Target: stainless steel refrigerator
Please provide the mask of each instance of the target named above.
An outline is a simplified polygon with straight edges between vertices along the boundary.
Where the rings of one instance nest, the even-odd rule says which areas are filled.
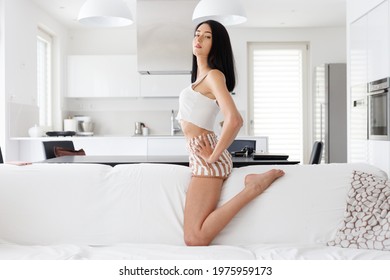
[[[343,163],[347,162],[347,94],[346,63],[331,63],[319,66],[315,68],[315,90],[314,90],[313,135],[314,141],[323,141],[324,145],[323,158],[322,162],[329,163]]]

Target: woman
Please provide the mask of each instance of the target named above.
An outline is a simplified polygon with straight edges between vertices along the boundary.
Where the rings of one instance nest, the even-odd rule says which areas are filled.
[[[184,239],[186,244],[190,246],[200,246],[209,245],[216,236],[230,221],[238,211],[259,195],[277,179],[285,173],[281,170],[274,169],[262,174],[250,174],[245,177],[245,188],[228,202],[217,208],[223,183],[232,171],[232,161],[227,149],[235,138],[243,122],[242,118],[238,111],[230,94],[235,85],[234,61],[229,36],[224,26],[215,21],[210,20],[199,24],[196,28],[193,43],[193,55],[192,84],[181,92],[179,111],[177,118],[180,122],[184,134],[187,140],[187,145],[190,155],[189,160],[193,175],[187,192],[184,216]],[[213,131],[215,120],[219,110],[223,113],[224,121],[219,141]]]

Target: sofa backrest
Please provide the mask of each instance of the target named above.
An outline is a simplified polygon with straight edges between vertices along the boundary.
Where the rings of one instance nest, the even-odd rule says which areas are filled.
[[[183,215],[185,200],[185,195],[191,176],[189,168],[177,165],[157,164],[135,164],[111,166],[92,164],[35,164],[27,166],[18,166],[3,164],[0,168],[0,242],[10,242],[20,244],[59,244],[68,243],[96,245],[108,245],[118,243],[153,243],[183,245]],[[312,165],[278,166],[286,171],[285,176],[279,179],[265,192],[240,212],[215,240],[214,244],[240,245],[266,243],[301,243],[326,242],[332,237],[343,217],[346,195],[353,170],[361,170],[384,176],[379,170],[369,165],[349,164],[330,164],[328,165]],[[235,169],[224,185],[220,202],[221,205],[242,189],[245,175],[249,173],[255,173],[267,171],[270,166],[249,166]]]
[[[183,166],[142,164],[118,165],[114,168],[106,165],[90,164],[35,164],[26,166],[2,165],[0,169],[0,242],[10,242],[20,244],[58,244],[69,243],[99,245],[113,244],[118,242],[183,244],[183,237],[182,226],[185,190],[189,183],[190,175],[189,169]]]
[[[295,243],[308,244],[319,243],[323,244],[331,239],[335,234],[343,219],[347,195],[352,177],[353,170],[363,170],[385,178],[387,174],[372,166],[364,164],[321,164],[319,165],[309,165],[277,166],[285,171],[285,175],[277,180],[274,184],[242,210],[215,240],[214,244],[224,244],[228,243],[240,245],[264,243]],[[250,166],[236,169],[225,185],[220,204],[222,204],[232,197],[241,187],[246,174],[251,173],[263,172],[271,168],[267,166]]]

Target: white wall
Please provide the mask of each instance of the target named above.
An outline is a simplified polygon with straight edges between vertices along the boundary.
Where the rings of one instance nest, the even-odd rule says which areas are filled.
[[[334,28],[282,28],[244,29],[235,27],[229,30],[235,56],[238,78],[235,101],[246,122],[240,134],[247,134],[248,91],[247,72],[247,48],[248,42],[306,42],[310,43],[309,74],[311,75],[315,66],[326,63],[339,62],[346,62],[346,32],[344,27]],[[96,132],[104,134],[118,134],[131,135],[133,131],[133,122],[138,121],[143,121],[150,127],[153,134],[169,134],[170,111],[178,109],[178,98],[159,98],[95,99],[89,99],[68,99],[67,104],[69,114],[86,114],[92,116],[96,123]],[[100,36],[98,30],[90,33],[83,31],[72,31],[69,42],[69,53],[74,54],[85,54],[89,52],[97,54],[127,53],[121,46],[128,48],[128,54],[134,54],[136,43],[136,33],[128,31],[111,35],[108,40],[104,39],[108,32],[104,29]],[[312,76],[308,86],[310,93],[312,88]],[[107,41],[111,41],[110,46]]]
[[[5,20],[4,0],[0,0],[0,146],[4,151],[6,135],[5,134],[6,113],[5,98],[5,47],[4,38],[5,40],[4,27]]]
[[[83,55],[95,55],[116,54],[120,55],[131,54],[136,54],[137,50],[137,38],[135,25],[133,25],[129,28],[110,28],[96,29],[88,28],[69,30],[68,53],[70,55],[74,54]]]
[[[59,65],[62,65],[65,56],[67,43],[67,30],[51,18],[29,0],[2,0],[2,11],[1,36],[3,39],[0,45],[4,58],[3,64],[4,68],[2,90],[2,108],[5,108],[1,112],[5,120],[1,128],[3,135],[4,148],[2,147],[3,152],[7,160],[18,158],[18,150],[9,139],[10,137],[21,136],[27,136],[27,129],[38,122],[39,115],[37,106],[36,65],[36,45],[37,27],[40,26],[46,27],[55,36],[54,41],[58,45],[59,53],[55,54],[57,58],[54,66],[57,71],[57,76],[54,77],[55,81],[53,88],[61,93],[63,90],[62,86],[63,74]],[[56,109],[56,115],[57,121],[54,125],[58,125],[61,113],[61,99],[53,100]]]

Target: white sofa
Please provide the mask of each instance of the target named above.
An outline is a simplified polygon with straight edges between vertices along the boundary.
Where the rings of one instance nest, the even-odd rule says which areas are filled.
[[[350,189],[352,172],[357,169],[386,179],[386,174],[373,166],[362,164],[336,164],[276,166],[285,170],[286,174],[240,212],[209,247],[185,247],[183,240],[183,213],[186,191],[191,175],[188,167],[165,164],[134,164],[111,166],[92,164],[35,164],[27,166],[0,164],[0,259],[139,259],[202,259],[321,259],[390,259],[390,251],[367,249],[346,248],[326,245],[333,239],[343,222],[347,196]],[[243,187],[243,181],[246,174],[266,171],[273,166],[250,166],[234,169],[232,175],[225,183],[220,203],[224,203]]]

